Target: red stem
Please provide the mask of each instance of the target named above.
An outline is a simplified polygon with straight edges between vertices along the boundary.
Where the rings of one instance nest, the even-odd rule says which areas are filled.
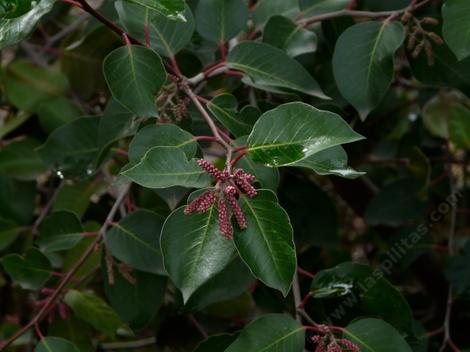
[[[196,96],[197,99],[202,103],[206,105],[209,103],[209,100],[206,99],[200,96]]]
[[[228,70],[223,73],[230,76],[244,77],[245,75],[244,73],[239,71],[233,70]]]
[[[300,305],[296,308],[303,309],[309,300],[312,296],[311,292],[310,294],[309,292],[303,299],[300,304]]]
[[[246,143],[245,145],[243,145],[234,149],[234,153],[238,152],[245,151],[247,147]]]
[[[226,133],[220,129],[219,128],[217,129],[219,133],[226,141],[230,143],[232,140],[232,138]]]
[[[210,136],[196,136],[195,135],[194,140],[199,141],[207,141],[218,142],[218,139],[216,137]]]
[[[242,158],[248,154],[248,152],[243,152],[239,154],[236,158],[231,161],[231,165],[236,165]]]
[[[82,6],[79,2],[72,0],[61,0],[62,2],[70,4],[74,6],[82,8]]]
[[[225,62],[221,62],[206,69],[203,73],[206,79],[212,72],[213,72],[218,69],[226,66],[226,64]]]
[[[315,275],[299,267],[297,269],[298,273],[304,276],[309,278],[314,279]]]
[[[174,56],[173,55],[170,59],[172,66],[174,71],[178,77],[181,76],[181,72],[176,60]]]
[[[147,48],[150,48],[150,29],[147,23],[146,25],[145,23],[144,27],[145,39],[145,43]]]
[[[132,45],[132,44],[127,34],[125,33],[122,34],[123,38],[123,41],[124,39],[125,44],[129,46]]]

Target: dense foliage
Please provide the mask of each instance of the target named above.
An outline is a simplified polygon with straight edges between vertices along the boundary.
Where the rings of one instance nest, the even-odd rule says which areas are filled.
[[[468,169],[470,137],[470,0],[0,0],[1,87],[0,93],[0,351],[73,352],[81,351],[316,352],[462,351],[470,346],[470,242],[468,236]]]

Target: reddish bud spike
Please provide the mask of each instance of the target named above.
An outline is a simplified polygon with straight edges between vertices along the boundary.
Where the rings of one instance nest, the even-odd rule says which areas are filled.
[[[231,195],[227,195],[227,200],[229,204],[233,211],[233,213],[240,228],[245,230],[248,226],[248,224],[246,218],[241,208],[238,203],[237,199],[232,195],[230,194]]]
[[[224,171],[221,171],[211,164],[205,160],[200,158],[197,162],[199,166],[209,174],[213,176],[216,180],[220,181],[224,181],[228,178],[228,173]]]
[[[208,211],[214,203],[215,202],[217,197],[215,192],[211,190],[209,190],[199,197],[199,201],[197,207],[198,213],[202,214]]]
[[[233,239],[233,228],[231,223],[230,218],[224,197],[221,195],[218,201],[219,224],[219,229],[221,233],[225,238],[229,239]]]

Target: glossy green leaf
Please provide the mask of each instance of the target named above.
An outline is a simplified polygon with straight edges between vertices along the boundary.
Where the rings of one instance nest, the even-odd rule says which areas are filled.
[[[299,13],[298,0],[261,0],[257,2],[255,10],[253,14],[253,20],[256,25],[263,25],[271,17],[276,15],[280,15],[292,18]]]
[[[55,130],[51,134],[47,140],[41,147],[37,149],[40,156],[47,165],[58,173],[60,177],[83,177],[90,176],[94,171],[95,165],[95,160],[99,152],[98,137],[98,129],[100,117],[83,117],[69,123]]]
[[[263,42],[271,45],[283,50],[291,57],[295,57],[304,54],[316,52],[317,46],[317,35],[313,32],[295,24],[292,20],[282,16],[274,16],[269,19],[264,30],[263,38]]]
[[[153,274],[139,271],[133,271],[129,274],[134,278],[135,282],[130,282],[125,278],[119,272],[115,272],[115,281],[112,285],[108,282],[106,273],[104,273],[104,283],[106,295],[111,305],[123,321],[127,323],[133,328],[139,329],[144,327],[150,323],[157,313],[163,299],[166,290],[167,278]]]
[[[7,99],[14,105],[20,109],[30,112],[36,112],[43,103],[55,98],[65,95],[68,88],[67,78],[60,71],[50,70],[36,66],[28,62],[19,60],[8,66],[3,78]]]
[[[123,138],[133,135],[136,131],[138,126],[138,122],[133,113],[115,100],[115,99],[111,99],[108,103],[105,109],[99,125],[98,138],[100,146],[104,147]]]
[[[235,342],[230,345],[226,352],[250,352],[254,351],[273,352],[281,351],[290,352],[300,352],[304,351],[305,339],[305,330],[301,324],[294,320],[290,316],[283,314],[269,314],[261,317],[252,322],[245,327]]]
[[[400,292],[383,276],[386,274],[379,269],[374,270],[368,266],[351,262],[347,262],[338,265],[333,268],[320,271],[316,274],[311,286],[311,293],[313,298],[328,298],[340,296],[346,296],[351,294],[357,297],[357,308],[361,309],[364,314],[376,316],[385,320],[401,331],[411,333],[413,324],[413,316],[410,308],[407,302]],[[385,300],[387,304],[382,304]]]
[[[17,254],[10,254],[5,256],[1,259],[1,263],[7,274],[24,289],[36,290],[42,287],[51,276],[52,270],[49,260],[38,250],[34,248],[29,248],[23,257]]]
[[[149,188],[165,188],[177,186],[200,188],[207,186],[210,182],[210,177],[199,167],[194,159],[189,161],[182,149],[175,147],[154,147],[148,151],[139,163],[120,173],[139,185]]]
[[[166,72],[160,57],[153,51],[144,47],[135,45],[127,45],[115,50],[107,56],[103,64],[105,78],[114,98],[138,116],[155,116],[158,114],[155,101],[161,87],[166,80]]]
[[[35,352],[73,352],[80,352],[78,348],[72,343],[62,338],[56,337],[46,337],[39,342],[39,343],[35,348]]]
[[[288,56],[285,52],[268,44],[249,41],[244,41],[231,50],[227,58],[227,64],[230,68],[244,72],[249,76],[249,80],[244,79],[245,83],[250,84],[252,82],[259,87],[261,86],[268,90],[280,88],[287,91],[297,91],[323,99],[328,99],[321,89],[317,82],[301,64]]]
[[[84,215],[90,203],[90,199],[105,183],[94,180],[92,181],[87,181],[77,182],[73,184],[66,184],[59,190],[52,209],[53,212],[64,210],[75,213],[80,218]]]
[[[197,142],[191,134],[174,125],[168,124],[153,124],[145,127],[140,130],[133,139],[129,147],[129,161],[134,164],[139,162],[149,150],[155,147],[174,147],[180,149],[185,153],[187,158],[191,158],[195,156],[197,149]]]
[[[271,190],[260,190],[255,198],[251,199],[245,196],[241,197],[239,201],[248,223],[247,229],[236,231],[234,241],[240,255],[255,276],[268,286],[277,289],[282,292],[285,297],[288,293],[297,267],[295,248],[293,240],[293,230],[287,214],[278,203],[276,196]]]
[[[119,328],[123,327],[123,323],[111,307],[101,298],[92,293],[82,292],[72,289],[65,294],[64,301],[71,309],[77,317],[93,326],[97,330],[105,334],[110,337],[114,337]]]
[[[273,167],[289,165],[309,157],[323,150],[342,144],[360,140],[364,138],[352,130],[346,122],[339,116],[331,112],[319,110],[307,104],[296,102],[282,105],[262,115],[255,125],[252,132],[248,138],[248,149],[253,160]]]
[[[450,111],[453,111],[459,104],[454,101],[454,100],[447,97],[442,97],[438,95],[428,101],[424,106],[422,110],[422,116],[423,124],[430,134],[436,137],[443,138],[445,139],[449,138],[449,129]]]
[[[226,301],[233,299],[239,296],[244,292],[248,290],[253,283],[254,279],[246,265],[241,260],[238,256],[235,256],[229,264],[225,268],[210,279],[198,289],[194,293],[184,307],[189,310],[199,311],[214,303]]]
[[[404,338],[389,324],[381,320],[372,318],[368,318],[355,321],[347,326],[344,332],[344,337],[350,340],[354,343],[358,345],[361,351],[374,352],[393,352],[397,351],[404,352],[411,352],[412,350]]]
[[[459,105],[453,109],[450,113],[449,127],[449,132],[450,140],[458,147],[464,149],[470,149],[470,110],[463,105]]]
[[[305,17],[320,15],[325,13],[337,11],[344,9],[346,9],[350,2],[350,0],[299,0],[299,5]]]
[[[39,228],[39,235],[37,243],[43,252],[51,252],[65,250],[72,248],[79,242],[81,241],[84,231],[80,221],[74,213],[63,211],[55,212],[44,219]]]
[[[187,46],[191,39],[194,32],[195,26],[194,19],[190,8],[187,5],[183,14],[187,22],[176,21],[169,19],[165,16],[150,12],[146,9],[140,6],[128,3],[124,1],[116,1],[116,8],[120,19],[124,26],[130,34],[144,42],[145,42],[145,34],[143,30],[144,23],[148,25],[149,29],[150,47],[155,50],[161,55],[167,57],[173,57],[181,50]]]
[[[64,97],[57,97],[39,105],[38,111],[38,117],[42,128],[45,132],[49,133],[62,126],[78,118],[83,115],[82,110],[68,99]]]
[[[217,208],[214,204],[206,214],[195,213],[190,215],[184,215],[184,207],[175,210],[166,220],[162,230],[161,239],[161,244],[165,267],[174,284],[181,290],[185,303],[195,293],[197,289],[206,283],[224,268],[230,261],[235,249],[233,242],[226,239],[219,232]],[[190,195],[190,200],[199,195],[201,190]]]
[[[403,25],[398,22],[382,21],[371,21],[354,25],[346,30],[337,41],[333,59],[333,69],[336,82],[339,89],[344,98],[356,108],[362,120],[381,102],[393,79],[394,65],[394,54],[404,41],[405,33]]]
[[[29,35],[43,16],[52,10],[55,0],[41,0],[34,3],[28,11],[21,16],[13,18],[0,18],[0,48],[16,44]]]
[[[448,45],[460,61],[470,56],[470,29],[468,25],[470,18],[470,3],[465,0],[446,0],[442,8],[443,24],[443,28],[442,28],[444,39]]]
[[[135,3],[151,10],[159,13],[164,16],[174,20],[186,21],[184,16],[185,4],[184,0],[127,0],[127,1]]]
[[[246,3],[242,0],[199,0],[195,14],[198,32],[201,36],[210,41],[218,43],[223,43],[227,42],[234,37],[246,27],[248,19],[248,8]]]
[[[254,162],[250,155],[247,154],[237,163],[238,167],[255,176],[256,178],[256,183],[260,184],[262,188],[268,189],[276,192],[280,182],[280,173],[278,168],[274,168],[268,167],[262,164]],[[239,147],[246,144],[247,136],[236,139],[233,143],[233,145]]]
[[[46,167],[38,155],[35,149],[40,143],[34,139],[30,138],[26,138],[21,140],[12,142],[0,150],[0,169],[8,175],[17,178],[25,180],[34,180],[37,176],[46,171]]]
[[[65,339],[69,341],[75,345],[80,352],[97,352],[93,343],[93,332],[91,326],[75,317],[72,315],[63,320],[61,319],[57,319],[48,326],[47,332],[49,336],[53,336]],[[55,350],[51,351],[55,352]]]
[[[348,166],[348,158],[344,149],[340,146],[336,146],[331,148],[321,151],[311,156],[292,164],[291,166],[308,168],[313,170],[316,173],[320,175],[333,175],[351,179],[357,178],[365,174],[364,172],[359,172]]]
[[[207,104],[208,108],[221,124],[225,126],[232,134],[238,137],[244,136],[250,133],[257,118],[256,114],[251,114],[246,110],[239,113],[238,110],[238,102],[234,95],[224,93],[215,97]]]
[[[114,256],[125,263],[139,270],[152,273],[164,274],[162,267],[162,257],[159,242],[159,238],[163,223],[163,219],[153,212],[146,210],[137,210],[122,219],[110,229],[106,235],[106,245]]]

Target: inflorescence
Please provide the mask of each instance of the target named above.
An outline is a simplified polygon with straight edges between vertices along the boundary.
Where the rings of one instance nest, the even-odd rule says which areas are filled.
[[[329,327],[324,325],[319,325],[318,330],[319,334],[312,337],[312,341],[316,344],[315,352],[342,352],[344,351],[359,352],[359,347],[348,339],[341,338],[339,339],[335,337],[333,333]]]
[[[205,160],[201,159],[197,161],[199,166],[214,178],[217,182],[215,189],[208,190],[188,204],[184,212],[187,216],[197,211],[201,214],[205,213],[216,203],[218,211],[219,229],[221,234],[228,239],[233,239],[234,230],[231,219],[234,217],[240,229],[246,229],[248,225],[245,215],[237,200],[237,196],[244,194],[251,198],[256,196],[257,192],[253,185],[256,178],[250,174],[241,169],[225,170],[220,170]]]

